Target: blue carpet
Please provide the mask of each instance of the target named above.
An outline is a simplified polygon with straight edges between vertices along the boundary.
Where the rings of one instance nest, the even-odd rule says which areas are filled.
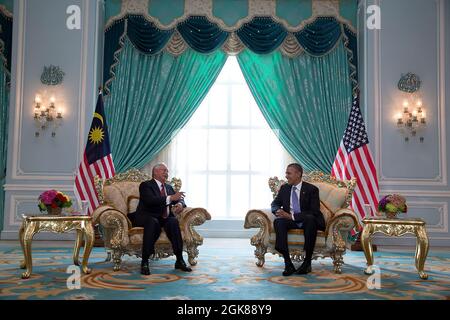
[[[431,251],[426,261],[425,270],[429,276],[429,280],[421,280],[414,267],[414,252],[378,252],[374,253],[376,265],[380,268],[380,289],[369,289],[367,285],[368,276],[364,274],[365,259],[362,252],[347,252],[344,259],[343,274],[334,274],[331,258],[313,261],[313,272],[305,276],[295,275],[288,277],[280,276],[284,266],[282,259],[271,254],[266,254],[266,263],[263,268],[256,267],[252,246],[242,248],[209,248],[204,245],[199,248],[200,252],[197,265],[191,273],[184,273],[173,268],[175,261],[173,257],[151,262],[152,276],[144,276],[140,274],[140,259],[125,256],[121,271],[115,273],[112,269],[112,262],[104,262],[106,255],[103,248],[94,248],[89,261],[93,273],[81,276],[81,289],[68,290],[66,283],[68,277],[67,268],[71,263],[72,248],[33,248],[33,273],[29,279],[24,280],[19,277],[23,270],[19,269],[19,264],[23,256],[20,247],[12,247],[0,248],[0,299],[58,299],[81,300],[85,299],[178,300],[188,299],[219,300],[264,300],[337,299],[450,299],[450,253]]]

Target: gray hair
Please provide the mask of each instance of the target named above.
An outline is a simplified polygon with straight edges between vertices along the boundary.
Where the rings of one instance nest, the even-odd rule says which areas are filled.
[[[160,162],[153,166],[152,171],[152,177],[154,177],[154,174],[155,170],[156,170],[163,166],[167,167],[167,166],[164,162]]]

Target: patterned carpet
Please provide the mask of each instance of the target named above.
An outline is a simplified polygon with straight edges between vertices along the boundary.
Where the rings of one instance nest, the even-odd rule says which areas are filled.
[[[429,280],[420,280],[414,266],[414,257],[412,252],[375,252],[375,262],[381,269],[380,289],[369,289],[367,285],[368,276],[363,273],[365,260],[362,252],[348,252],[344,259],[343,274],[334,274],[331,259],[313,261],[313,272],[306,276],[294,275],[290,277],[282,277],[283,263],[282,259],[271,254],[266,254],[266,265],[262,268],[258,268],[253,257],[253,250],[251,246],[239,248],[212,247],[204,245],[200,247],[199,262],[192,273],[184,273],[173,268],[175,261],[173,257],[151,262],[152,276],[141,276],[139,272],[140,259],[125,256],[122,271],[113,272],[111,262],[104,262],[106,255],[102,248],[94,248],[89,261],[93,273],[81,276],[81,289],[68,290],[66,281],[70,274],[66,273],[67,268],[71,263],[72,248],[33,248],[33,272],[31,278],[24,280],[20,278],[22,271],[18,266],[23,255],[19,247],[0,247],[0,299],[57,299],[82,300],[86,299],[177,300],[189,299],[198,300],[248,300],[351,299],[428,299],[450,299],[450,253],[430,250],[425,269],[429,276]]]

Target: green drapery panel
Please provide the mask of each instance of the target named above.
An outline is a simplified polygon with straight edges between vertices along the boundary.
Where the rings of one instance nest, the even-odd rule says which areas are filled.
[[[259,55],[247,50],[238,55],[238,59],[241,69],[253,95],[266,120],[279,138],[282,144],[295,160],[302,164],[307,171],[318,170],[329,173],[345,129],[352,102],[352,87],[349,75],[349,64],[346,50],[341,39],[336,48],[328,54],[321,57],[315,57],[305,54],[293,59],[285,57],[277,51],[267,55]]]
[[[6,169],[7,153],[8,131],[8,120],[9,90],[7,87],[7,76],[4,68],[0,65],[0,132],[0,230],[4,229],[3,228],[4,208],[4,191],[3,187],[5,183]]]
[[[157,55],[144,55],[134,48],[127,38],[119,58],[120,62],[117,67],[116,76],[111,85],[111,94],[105,100],[105,111],[110,130],[110,137],[112,153],[116,172],[122,172],[134,167],[141,168],[150,161],[169,143],[176,134],[187,122],[200,104],[215,81],[227,58],[223,52],[219,50],[207,55],[188,50],[183,55],[176,57],[164,52]]]

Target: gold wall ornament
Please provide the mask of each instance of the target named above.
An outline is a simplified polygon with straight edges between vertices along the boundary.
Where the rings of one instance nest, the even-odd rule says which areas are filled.
[[[429,248],[429,241],[425,227],[425,221],[421,219],[397,219],[397,220],[378,218],[367,218],[363,219],[364,228],[361,237],[361,242],[367,262],[367,267],[364,271],[365,274],[373,274],[373,252],[371,242],[371,236],[376,233],[381,233],[391,237],[399,237],[405,234],[412,234],[416,236],[416,240],[415,265],[421,279],[427,279],[428,275],[424,271],[424,267]]]
[[[84,237],[85,243],[82,265],[83,272],[87,274],[91,272],[87,265],[90,253],[94,243],[94,230],[92,224],[92,218],[89,216],[50,216],[46,215],[40,216],[29,216],[23,215],[23,219],[21,227],[19,231],[19,238],[24,255],[24,260],[20,263],[20,268],[27,270],[20,276],[24,279],[29,278],[32,272],[32,259],[31,248],[33,237],[36,233],[45,232],[64,233],[75,230],[77,234],[73,254],[73,260],[75,265],[79,266],[79,255],[81,244]]]
[[[43,71],[40,78],[41,79],[41,83],[47,85],[58,85],[62,83],[65,74],[59,66],[49,65],[51,66],[44,66]]]

